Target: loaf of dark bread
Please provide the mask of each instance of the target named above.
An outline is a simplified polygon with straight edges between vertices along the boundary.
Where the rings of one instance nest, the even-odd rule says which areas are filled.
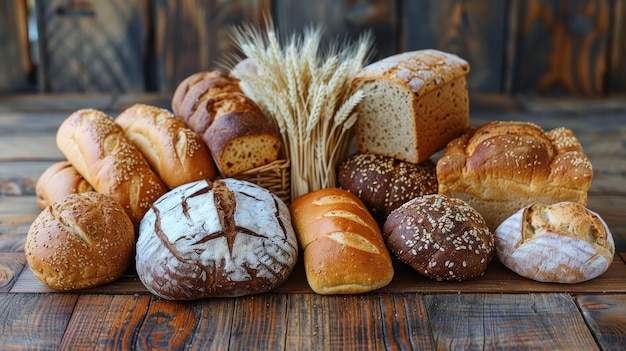
[[[459,281],[475,278],[483,275],[495,252],[494,243],[494,237],[489,230],[480,214],[461,200],[447,197],[443,195],[433,194],[411,200],[392,212],[388,217],[383,228],[383,233],[389,250],[393,253],[403,262],[421,274],[430,278],[438,280],[454,280]]]
[[[438,193],[438,187],[435,163],[429,159],[421,163],[417,164],[403,161],[390,157],[372,154],[354,154],[340,164],[337,171],[338,183],[340,187],[354,194],[363,202],[373,215],[386,217],[392,211],[407,201],[419,196]]]
[[[292,227],[289,211],[284,202],[267,190],[253,183],[229,178],[212,181],[204,180],[183,185],[170,191],[156,202],[141,222],[139,237],[137,244],[136,267],[139,278],[150,291],[164,299],[187,300],[210,297],[239,296],[267,292],[284,282],[296,264],[298,252],[297,240]]]

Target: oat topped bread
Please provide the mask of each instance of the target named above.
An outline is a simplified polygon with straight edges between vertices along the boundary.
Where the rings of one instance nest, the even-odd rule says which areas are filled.
[[[559,128],[546,132],[534,123],[511,121],[494,121],[477,128],[471,128],[460,137],[449,143],[443,157],[437,161],[437,174],[439,185],[439,193],[465,200],[482,214],[491,230],[495,229],[502,221],[518,210],[534,202],[540,202],[548,204],[565,201],[576,202],[586,206],[587,200],[587,192],[591,184],[593,173],[591,164],[571,130],[564,128]]]

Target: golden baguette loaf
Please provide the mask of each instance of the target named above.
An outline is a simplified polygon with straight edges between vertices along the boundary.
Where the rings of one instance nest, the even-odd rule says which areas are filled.
[[[152,204],[156,200],[167,191],[167,187],[150,167],[144,156],[126,137],[122,129],[116,124],[112,118],[100,111],[92,109],[82,109],[73,113],[62,123],[57,132],[56,139],[57,145],[66,158],[94,188],[97,192],[110,196],[123,207],[137,229],[142,218]]]
[[[350,294],[367,292],[384,287],[392,280],[394,272],[390,255],[386,247],[379,227],[362,202],[350,192],[337,188],[324,188],[301,196],[295,199],[290,206],[292,220],[298,241],[303,251],[304,264],[307,280],[311,288],[318,294]]]
[[[135,104],[121,113],[114,121],[121,126],[126,136],[142,153],[152,168],[169,188],[172,189],[180,185],[203,179],[213,180],[218,174],[208,148],[202,139],[169,111],[159,107],[141,104]]]
[[[36,189],[37,202],[39,209],[42,210],[51,204],[70,194],[82,193],[95,190],[85,179],[68,161],[60,161],[53,164],[44,171],[37,181],[35,191]]]
[[[586,206],[587,200],[587,192],[590,187],[593,174],[592,165],[570,129],[558,128],[545,132],[539,126],[532,123],[513,121],[494,121],[477,128],[469,128],[463,135],[449,143],[443,156],[437,161],[437,174],[439,186],[439,193],[464,200],[481,214],[492,232],[505,219],[520,209],[534,202],[549,204],[565,201],[576,202]]]

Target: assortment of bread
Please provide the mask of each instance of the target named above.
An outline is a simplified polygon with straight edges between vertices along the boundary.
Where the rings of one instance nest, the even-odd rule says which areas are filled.
[[[43,173],[37,184],[38,205],[42,211],[29,230],[25,251],[32,271],[43,282],[56,289],[79,289],[114,281],[129,267],[134,252],[136,273],[149,291],[163,298],[184,300],[220,296],[237,296],[267,292],[282,284],[292,272],[301,253],[308,285],[318,294],[348,294],[372,291],[388,285],[394,277],[394,258],[423,275],[437,281],[474,279],[483,275],[494,257],[520,276],[544,282],[576,283],[595,278],[606,271],[616,250],[609,229],[600,217],[585,207],[593,173],[591,164],[570,129],[560,127],[546,132],[532,122],[496,121],[475,128],[469,125],[469,103],[465,78],[470,64],[455,55],[435,50],[422,50],[391,56],[362,68],[349,79],[349,87],[319,85],[320,93],[310,98],[296,88],[306,77],[293,77],[285,96],[276,98],[275,105],[257,99],[273,94],[246,94],[254,88],[253,80],[270,71],[264,57],[243,60],[229,74],[217,70],[200,72],[181,81],[172,98],[172,111],[143,104],[134,105],[113,118],[98,110],[84,109],[72,113],[58,128],[57,145],[67,159],[52,166]],[[290,204],[261,186],[233,178],[284,157],[302,169],[292,175],[292,196]],[[334,178],[312,186],[301,162],[312,157],[325,159],[307,168],[316,174]],[[349,89],[349,95],[323,105],[330,92]],[[356,151],[348,156],[345,144],[347,135],[354,136]],[[287,80],[298,72],[293,61],[281,75]],[[297,114],[298,118],[277,120],[277,110]],[[315,121],[298,120],[302,116],[315,116]],[[274,61],[271,70],[282,66]],[[315,48],[304,43],[302,49]]]

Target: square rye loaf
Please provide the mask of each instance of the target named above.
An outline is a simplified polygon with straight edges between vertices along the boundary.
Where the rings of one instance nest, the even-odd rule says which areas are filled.
[[[465,76],[469,71],[469,64],[464,60],[452,54],[430,49],[407,52],[391,56],[367,65],[355,78],[354,82],[359,89],[363,89],[365,95],[358,107],[358,116],[355,128],[357,149],[362,153],[371,153],[393,157],[407,162],[420,163],[445,147],[448,142],[461,134],[469,125],[469,100]]]

